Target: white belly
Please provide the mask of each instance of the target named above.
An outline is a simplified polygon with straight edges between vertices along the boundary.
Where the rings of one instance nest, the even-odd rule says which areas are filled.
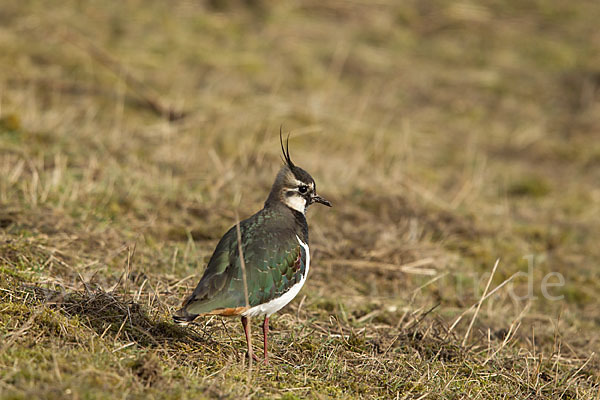
[[[243,313],[242,314],[243,316],[252,317],[263,315],[269,316],[278,311],[290,302],[298,294],[305,282],[309,271],[310,259],[309,247],[296,236],[300,244],[304,248],[306,255],[306,259],[305,272],[300,281],[292,286],[291,288],[280,297],[251,308]]]

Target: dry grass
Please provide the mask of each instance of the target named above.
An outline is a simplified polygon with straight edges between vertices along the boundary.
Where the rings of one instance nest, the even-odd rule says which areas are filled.
[[[503,2],[483,4],[467,2],[316,1],[267,3],[262,1],[168,2],[130,0],[118,3],[66,2],[51,6],[33,1],[7,1],[0,10],[0,398],[11,398],[263,398],[503,398],[588,399],[600,397],[598,324],[600,177],[600,35],[597,28],[600,8],[594,1]],[[281,123],[292,133],[292,159],[314,175],[320,192],[334,203],[334,209],[314,208],[309,213],[314,266],[306,286],[296,300],[272,320],[271,366],[255,366],[248,379],[244,337],[239,321],[209,318],[186,330],[172,325],[169,314],[196,282],[219,237],[237,220],[259,210],[280,164],[277,132]],[[540,285],[548,272],[562,273],[565,284],[548,290],[562,301],[545,298]],[[510,293],[527,294],[529,281],[515,272],[526,271],[532,255],[533,300],[518,300]]]

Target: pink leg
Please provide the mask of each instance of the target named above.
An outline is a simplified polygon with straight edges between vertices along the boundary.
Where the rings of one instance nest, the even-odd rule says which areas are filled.
[[[247,342],[248,352],[248,356],[254,358],[252,359],[257,360],[257,356],[253,353],[251,342],[251,325],[248,318],[244,316],[241,317],[241,318]]]
[[[264,353],[264,363],[268,365],[268,342],[269,322],[269,317],[267,316],[266,315],[263,324],[263,333]]]

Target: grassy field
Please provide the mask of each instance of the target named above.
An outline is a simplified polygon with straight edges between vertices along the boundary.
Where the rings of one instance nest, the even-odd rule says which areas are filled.
[[[0,399],[306,398],[455,399],[600,399],[600,245],[600,6],[595,0],[419,1],[154,1],[128,0],[119,2],[7,0],[0,7]],[[332,201],[335,208],[313,206],[308,214],[313,262],[308,282],[295,300],[272,319],[270,366],[256,365],[248,373],[243,332],[238,319],[205,318],[192,328],[175,327],[169,315],[196,283],[219,238],[236,220],[260,209],[281,163],[278,133],[291,131],[291,158],[314,176],[320,193]],[[254,320],[255,350],[261,356],[258,322]]]

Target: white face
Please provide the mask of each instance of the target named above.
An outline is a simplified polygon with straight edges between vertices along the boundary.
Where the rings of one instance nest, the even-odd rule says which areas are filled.
[[[295,180],[292,187],[284,189],[283,198],[283,202],[289,207],[293,209],[302,213],[305,213],[307,205],[307,198],[314,190],[314,183],[305,184],[303,181]]]
[[[298,194],[294,194],[290,196],[286,195],[284,201],[287,206],[293,209],[302,213],[305,213],[306,207],[306,199],[301,196]]]

